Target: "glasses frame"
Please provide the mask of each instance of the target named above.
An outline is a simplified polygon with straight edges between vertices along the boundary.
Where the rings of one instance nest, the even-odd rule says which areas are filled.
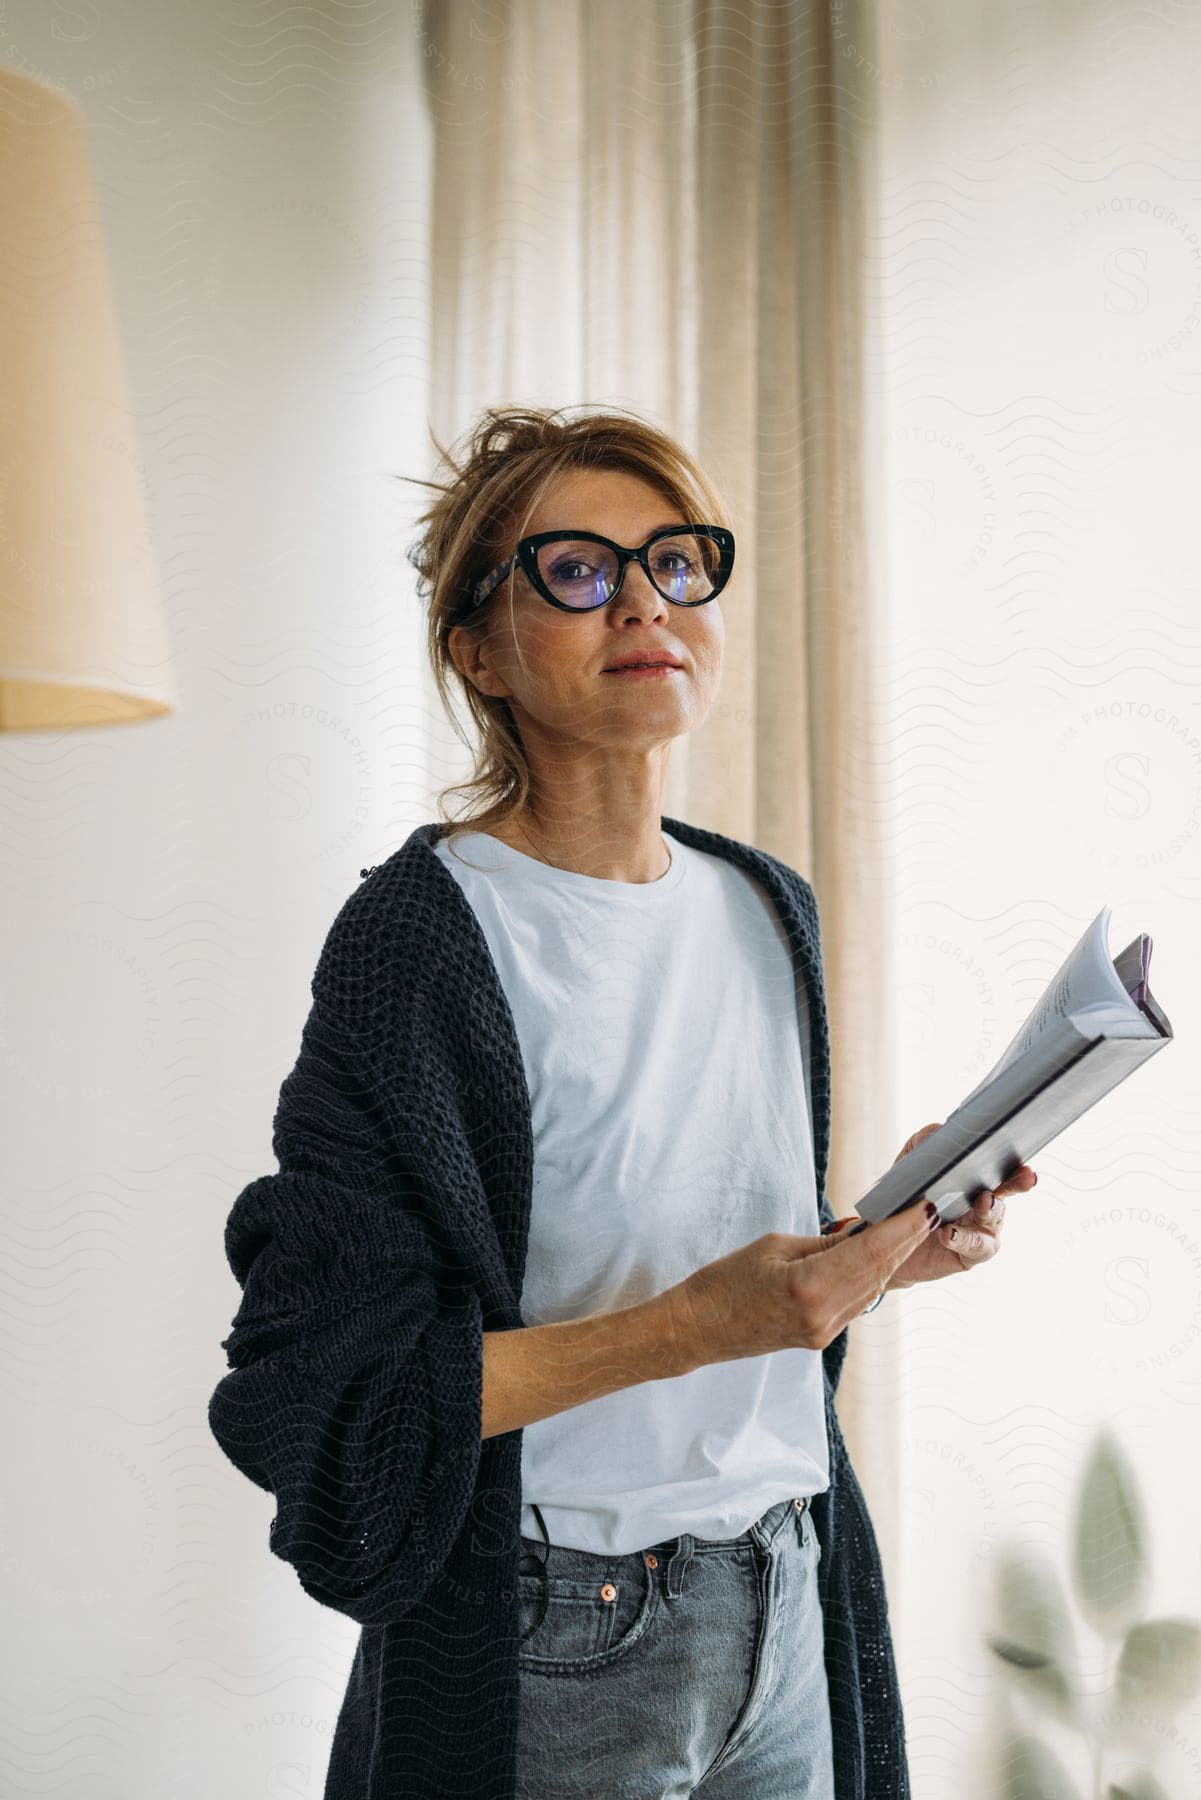
[[[576,614],[586,611],[597,611],[617,598],[621,591],[629,563],[637,559],[654,590],[671,604],[690,608],[708,603],[717,597],[727,584],[734,565],[735,551],[734,534],[723,527],[707,524],[667,526],[655,532],[639,548],[626,547],[595,532],[584,530],[557,530],[532,535],[521,540],[514,554],[484,577],[476,586],[471,599],[458,616],[457,622],[471,615],[490,595],[517,561],[540,598],[557,609]],[[612,594],[594,607],[572,607],[557,599],[543,584],[537,561],[538,550],[547,543],[568,540],[600,543],[614,552],[619,560],[618,578]],[[717,543],[721,557],[711,593],[698,601],[681,601],[664,594],[655,581],[649,566],[648,551],[660,539],[682,535],[707,536]]]

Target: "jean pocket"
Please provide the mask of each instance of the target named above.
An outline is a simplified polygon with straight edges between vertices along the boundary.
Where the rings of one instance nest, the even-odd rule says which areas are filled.
[[[518,1655],[521,1665],[550,1673],[581,1672],[622,1660],[648,1641],[658,1606],[659,1587],[639,1552],[613,1560],[576,1551],[566,1553],[572,1564],[570,1572],[518,1573]],[[595,1564],[595,1576],[580,1564]]]

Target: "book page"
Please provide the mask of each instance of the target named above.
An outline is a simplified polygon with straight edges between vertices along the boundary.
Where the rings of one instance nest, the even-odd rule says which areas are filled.
[[[1115,1020],[1129,1017],[1133,1003],[1114,966],[1107,946],[1111,909],[1105,905],[1091,923],[1054,976],[999,1061],[959,1105],[966,1106],[997,1076],[1033,1048],[1051,1049],[1053,1039],[1068,1045],[1075,1036],[1069,1019],[1088,1013],[1110,1014]]]

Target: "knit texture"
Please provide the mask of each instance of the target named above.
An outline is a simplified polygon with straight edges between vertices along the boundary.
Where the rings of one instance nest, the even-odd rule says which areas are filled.
[[[479,922],[461,888],[432,849],[440,827],[423,824],[343,902],[319,955],[297,1059],[280,1090],[272,1141],[280,1172],[254,1178],[236,1198],[225,1228],[225,1251],[243,1297],[225,1341],[229,1370],[212,1393],[207,1416],[217,1442],[239,1471],[276,1498],[268,1548],[292,1566],[305,1593],[363,1627],[332,1743],[325,1800],[515,1800],[522,1432],[481,1439],[482,1332],[518,1328],[533,1184],[532,1110],[512,1014]],[[833,1407],[848,1340],[847,1327],[822,1351],[831,1485],[812,1501],[834,1745],[835,1800],[909,1800],[905,1731],[878,1543]],[[684,844],[734,861],[762,884],[778,910],[808,994],[815,1165],[821,1223],[834,1218],[825,1193],[831,1114],[829,1046],[816,895],[799,873],[754,846],[664,816],[661,829]]]

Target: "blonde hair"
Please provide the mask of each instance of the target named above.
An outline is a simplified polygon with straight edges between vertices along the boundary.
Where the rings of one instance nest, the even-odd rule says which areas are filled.
[[[567,470],[608,468],[634,474],[658,488],[686,522],[732,526],[720,491],[678,441],[628,409],[586,410],[570,420],[564,410],[489,407],[460,446],[458,461],[430,434],[446,465],[449,480],[421,482],[439,495],[417,522],[426,529],[406,552],[418,574],[417,593],[427,607],[427,649],[439,694],[459,738],[474,756],[474,771],[467,780],[446,786],[437,796],[439,837],[449,841],[467,831],[499,825],[526,808],[532,775],[509,699],[481,693],[458,669],[449,650],[449,631],[456,623],[486,635],[506,590],[511,624],[517,564],[483,604],[465,619],[459,616],[477,583],[514,552],[544,494]],[[460,730],[453,702],[455,694],[463,698],[478,730],[475,745]],[[451,794],[463,795],[468,810],[454,817],[444,803]]]

